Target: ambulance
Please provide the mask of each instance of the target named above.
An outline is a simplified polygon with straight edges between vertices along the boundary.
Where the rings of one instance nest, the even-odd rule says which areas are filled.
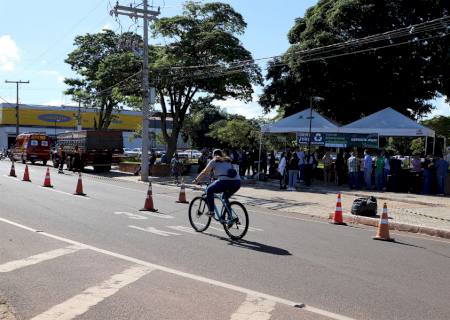
[[[45,166],[50,158],[50,139],[47,134],[43,133],[24,133],[17,136],[15,145],[12,151],[12,155],[15,161],[20,161],[25,164],[29,160],[33,165],[36,161],[41,161]]]

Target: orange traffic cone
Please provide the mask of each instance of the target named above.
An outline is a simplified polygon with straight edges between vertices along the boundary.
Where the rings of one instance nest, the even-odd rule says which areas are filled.
[[[12,160],[12,163],[10,171],[9,176],[13,177],[17,177],[15,173],[15,170],[14,163]]]
[[[23,178],[22,181],[31,182],[29,174],[28,166],[26,165]]]
[[[185,203],[185,204],[189,203],[186,199],[186,194],[184,181],[183,177],[181,181],[181,186],[180,190],[179,197],[178,201],[175,202],[179,203]]]
[[[392,238],[390,238],[389,233],[389,227],[388,218],[387,207],[386,203],[384,203],[382,215],[381,215],[379,224],[378,225],[377,233],[375,237],[372,238],[376,240],[391,241],[396,241]]]
[[[149,184],[147,195],[144,206],[145,207],[139,210],[142,211],[146,211],[157,212],[158,210],[154,208],[154,206],[152,196],[152,186],[150,181]]]
[[[77,184],[75,193],[73,194],[76,195],[85,196],[87,195],[83,192],[82,177],[80,172],[79,175],[79,176]]]
[[[50,176],[50,172],[48,167],[46,173],[46,174],[44,182],[43,187],[48,187],[53,188],[52,184],[51,186]]]
[[[339,192],[337,199],[335,212],[333,216],[331,224],[332,223],[338,225],[345,225],[347,224],[343,222],[342,207],[341,199],[341,195]]]

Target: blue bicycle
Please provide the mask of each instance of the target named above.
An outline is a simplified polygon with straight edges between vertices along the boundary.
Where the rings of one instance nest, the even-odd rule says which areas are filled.
[[[206,200],[206,188],[205,186],[203,195],[195,198],[190,202],[189,211],[189,221],[194,230],[198,232],[203,232],[207,230],[211,222],[212,218],[219,222],[223,227],[227,235],[233,240],[238,240],[244,237],[248,231],[249,223],[249,219],[247,211],[243,204],[237,201],[228,202],[224,197],[224,194],[215,194],[214,198],[220,201],[221,205],[220,212],[216,205],[214,207],[214,215],[212,216],[208,215],[208,208]]]

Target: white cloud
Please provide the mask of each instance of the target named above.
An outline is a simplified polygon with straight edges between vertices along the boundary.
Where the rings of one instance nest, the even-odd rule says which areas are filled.
[[[111,25],[108,23],[106,23],[106,24],[102,26],[101,31],[106,30],[111,30],[113,29]]]
[[[56,78],[57,82],[62,83],[64,83],[63,82],[65,78],[66,77],[62,76],[60,72],[56,70],[40,70],[39,73],[40,74],[44,76],[51,76]]]
[[[12,38],[8,35],[0,36],[0,71],[14,71],[16,63],[20,62],[19,50],[16,44]]]
[[[267,118],[275,116],[275,111],[270,112],[269,114],[265,115],[262,108],[258,102],[258,98],[257,94],[252,94],[253,101],[249,103],[246,103],[242,101],[234,99],[220,100],[214,101],[214,104],[225,110],[229,113],[242,115],[249,119],[252,118],[257,118],[262,117]]]
[[[450,116],[450,106],[449,104],[445,102],[446,98],[445,96],[441,96],[430,102],[435,106],[435,108],[426,118],[428,119],[437,116]]]

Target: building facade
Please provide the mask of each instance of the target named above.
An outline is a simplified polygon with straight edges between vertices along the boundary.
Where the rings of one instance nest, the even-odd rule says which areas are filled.
[[[26,105],[21,104],[19,107],[19,133],[32,132],[43,132],[53,138],[59,134],[64,132],[77,130],[79,108],[70,106],[60,106]],[[123,132],[124,148],[134,148],[141,147],[141,138],[134,138],[134,133],[137,127],[142,124],[142,112],[125,110],[115,113],[109,129],[114,130],[119,130]],[[15,105],[4,103],[0,103],[0,148],[7,148],[14,144],[16,135],[16,110]],[[150,148],[157,149],[165,149],[165,145],[161,144],[157,141],[156,136],[161,133],[161,123],[159,117],[151,117],[149,123]],[[94,123],[97,116],[96,109],[80,108],[81,126],[83,130],[94,129]],[[178,148],[186,148],[189,146],[180,138],[178,142]],[[167,119],[166,124],[169,129],[172,127],[172,119]]]

